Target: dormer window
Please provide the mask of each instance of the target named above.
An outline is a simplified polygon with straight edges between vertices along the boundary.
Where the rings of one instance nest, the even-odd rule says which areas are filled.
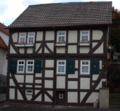
[[[88,42],[90,39],[89,35],[90,37],[90,34],[88,30],[84,31],[80,31],[80,42]]]
[[[26,43],[26,33],[20,33],[19,36],[19,43]]]
[[[34,43],[35,33],[33,32],[29,32],[28,35],[28,43]]]
[[[61,43],[62,45],[62,43],[65,44],[66,40],[66,32],[64,31],[58,31],[57,34],[57,43]]]

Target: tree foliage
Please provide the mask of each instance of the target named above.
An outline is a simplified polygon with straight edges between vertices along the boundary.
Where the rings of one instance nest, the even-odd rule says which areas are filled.
[[[111,33],[111,43],[113,46],[114,44],[117,51],[118,52],[120,52],[120,11],[119,10],[114,8],[113,6],[112,9],[112,20]]]

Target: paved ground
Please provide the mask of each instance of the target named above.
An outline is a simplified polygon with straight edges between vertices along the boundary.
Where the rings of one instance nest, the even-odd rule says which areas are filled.
[[[92,108],[88,109],[90,108],[85,109],[84,107],[84,109],[80,108],[33,108],[25,107],[27,108],[19,107],[15,107],[3,106],[5,107],[0,107],[0,111],[120,111],[120,109],[90,109]]]

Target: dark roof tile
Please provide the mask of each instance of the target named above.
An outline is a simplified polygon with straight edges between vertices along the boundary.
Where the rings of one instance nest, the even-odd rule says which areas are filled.
[[[43,27],[60,26],[69,26],[92,25],[97,25],[104,24],[109,25],[107,24],[112,24],[112,2],[72,2],[70,3],[59,3],[49,4],[33,5],[29,6],[13,23],[9,26],[8,27],[8,28],[12,28],[29,27]]]

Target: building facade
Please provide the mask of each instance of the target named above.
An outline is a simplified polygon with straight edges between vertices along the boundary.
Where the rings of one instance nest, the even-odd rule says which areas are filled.
[[[110,2],[89,2],[87,3],[62,3],[54,4],[36,5],[30,6],[8,27],[10,32],[10,41],[9,50],[7,56],[9,63],[9,70],[7,79],[8,83],[7,92],[7,101],[10,102],[34,103],[43,104],[52,104],[54,100],[55,105],[92,105],[99,97],[99,88],[106,87],[106,78],[104,75],[104,71],[105,69],[104,64],[106,63],[107,55],[107,41],[109,34],[109,27],[111,23],[111,13],[110,11],[112,6]],[[100,15],[99,11],[101,12],[102,16],[100,19]],[[85,17],[89,16],[89,20]],[[99,10],[101,6],[102,10]],[[94,11],[89,10],[93,9]],[[37,12],[34,14],[32,13]],[[24,20],[27,19],[28,21]],[[106,9],[106,11],[103,10]]]
[[[4,24],[0,23],[0,102],[3,101],[7,100],[6,99],[6,82],[7,70],[7,66],[8,66],[6,57],[8,56],[6,56],[8,48],[9,34],[9,30],[8,29],[4,29],[6,26]]]

